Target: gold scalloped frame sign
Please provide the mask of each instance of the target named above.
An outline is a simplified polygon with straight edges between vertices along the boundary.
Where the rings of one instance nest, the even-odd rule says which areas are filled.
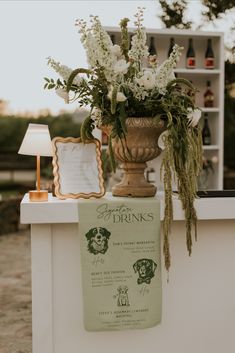
[[[102,197],[105,193],[101,156],[101,148],[100,141],[96,139],[87,141],[84,144],[80,138],[75,138],[69,137],[67,138],[57,137],[52,140],[53,148],[53,170],[55,191],[55,195],[60,199],[64,199],[71,198],[75,199],[82,198],[88,199],[93,197],[98,198]]]

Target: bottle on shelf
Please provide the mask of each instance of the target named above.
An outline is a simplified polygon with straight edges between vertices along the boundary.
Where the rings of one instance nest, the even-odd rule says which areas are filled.
[[[203,145],[211,145],[211,133],[208,121],[208,115],[209,114],[205,113],[204,118],[204,123],[202,131],[202,137]]]
[[[212,47],[212,39],[209,38],[207,44],[207,48],[205,54],[205,68],[208,69],[214,69],[214,53]]]
[[[206,90],[204,94],[204,107],[213,107],[214,105],[214,95],[211,89],[211,82],[209,81],[207,81],[207,86]]]
[[[150,37],[149,53],[148,60],[148,66],[151,67],[155,65],[157,61],[157,53],[154,40],[154,37]]]
[[[191,38],[190,37],[189,42],[188,49],[186,55],[186,67],[190,69],[194,69],[196,66],[196,62],[195,51],[193,45],[193,39]]]
[[[169,57],[172,51],[175,44],[175,40],[172,36],[172,38],[170,38],[170,44],[168,52],[168,57]]]

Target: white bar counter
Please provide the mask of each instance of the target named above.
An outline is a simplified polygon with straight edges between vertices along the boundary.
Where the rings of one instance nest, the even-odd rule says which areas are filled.
[[[162,323],[151,329],[107,332],[86,332],[83,327],[83,315],[80,264],[80,243],[78,231],[79,216],[77,212],[77,200],[59,200],[50,196],[49,202],[35,203],[30,202],[26,194],[21,204],[21,223],[31,224],[32,278],[33,320],[33,353],[141,353],[145,350],[149,353],[222,353],[235,353],[234,329],[235,321],[235,198],[203,198],[195,201],[198,217],[198,241],[193,243],[193,254],[189,258],[186,249],[184,217],[180,201],[174,196],[174,220],[170,242],[172,261],[168,284],[162,258],[162,274],[163,296]],[[163,194],[157,196],[161,201],[161,219],[164,211]],[[111,199],[112,195],[108,194],[101,200]]]

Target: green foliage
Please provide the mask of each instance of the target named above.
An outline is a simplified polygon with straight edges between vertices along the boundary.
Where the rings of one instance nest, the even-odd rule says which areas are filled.
[[[169,28],[174,27],[180,29],[187,29],[191,28],[192,21],[185,21],[184,18],[184,12],[187,8],[187,3],[189,3],[185,0],[172,1],[166,0],[159,0],[163,12],[160,17],[163,23],[165,24],[166,28]]]
[[[57,116],[53,116],[49,115],[45,117],[43,116],[36,118],[26,118],[14,116],[0,116],[0,151],[10,151],[17,152],[20,146],[26,131],[29,123],[35,123],[48,124],[50,132],[52,138],[56,136],[69,137],[76,137],[80,136],[80,124],[75,123],[72,118],[72,115],[68,113],[64,113]]]
[[[225,119],[224,124],[224,162],[227,167],[235,169],[235,161],[234,157],[235,145],[235,138],[234,140],[235,132],[235,97],[232,97],[230,93],[234,86],[235,82],[235,63],[230,63],[228,60],[225,64],[225,94],[224,115]]]
[[[186,81],[177,78],[168,85],[169,94],[164,106],[165,112],[167,116],[167,127],[168,133],[165,139],[165,146],[164,155],[161,168],[161,176],[164,182],[165,200],[165,212],[163,224],[164,244],[165,266],[168,271],[171,262],[170,260],[169,237],[171,226],[173,219],[172,190],[172,180],[177,180],[177,186],[180,198],[185,215],[186,225],[186,230],[187,248],[190,256],[192,249],[192,239],[191,234],[194,227],[196,236],[196,224],[197,218],[194,206],[194,200],[196,196],[197,188],[197,177],[199,176],[202,166],[202,150],[201,131],[198,125],[189,129],[187,118],[187,109],[194,106],[190,98],[180,93],[179,88],[179,84],[191,85]],[[174,94],[173,89],[179,94]],[[176,100],[178,104],[176,106]]]
[[[69,78],[66,86],[67,92],[68,92],[73,89],[73,81],[76,76],[80,73],[84,73],[88,75],[88,78],[91,72],[90,70],[81,68],[77,68],[79,69],[74,70],[71,74]]]
[[[202,0],[202,4],[207,7],[207,10],[203,12],[203,14],[207,20],[212,21],[216,19],[221,17],[223,15],[229,10],[235,8],[235,4],[234,0]]]
[[[227,91],[225,94],[225,124],[224,129],[225,133],[224,138],[224,164],[228,167],[234,169],[235,169],[235,161],[234,157],[235,143],[235,138],[234,140],[235,132],[235,118],[234,114],[235,110],[235,98],[231,97]]]
[[[225,85],[227,86],[233,83],[235,83],[235,63],[231,63],[228,61],[226,61],[225,64]]]
[[[184,20],[184,14],[187,9],[188,1],[186,0],[173,1],[169,0],[159,0],[163,12],[160,17],[160,18],[167,28],[175,27],[181,29],[187,29],[191,28],[192,22]],[[235,8],[235,4],[234,0],[201,0],[201,3],[207,8],[201,13],[206,21],[214,21],[214,20],[222,17],[227,11]]]
[[[121,35],[121,49],[122,53],[124,56],[126,60],[128,60],[129,42],[128,30],[127,27],[129,20],[128,18],[125,18],[120,21]]]
[[[45,82],[46,81],[44,85],[44,89],[57,89],[63,87],[64,85],[60,79],[57,79],[56,83],[51,77],[51,79],[44,77]]]
[[[92,132],[94,128],[94,122],[89,115],[84,121],[81,127],[81,136],[82,140],[84,143],[88,140],[90,140],[94,138],[92,134]]]

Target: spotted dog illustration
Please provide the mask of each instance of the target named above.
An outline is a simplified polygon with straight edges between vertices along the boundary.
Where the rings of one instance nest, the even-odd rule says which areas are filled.
[[[105,254],[108,248],[108,241],[111,234],[106,228],[100,227],[97,227],[90,229],[85,235],[88,241],[88,251],[93,254],[95,255],[98,254]]]
[[[151,282],[151,280],[154,276],[155,271],[157,267],[157,265],[153,260],[149,259],[139,259],[133,266],[135,273],[138,272],[139,277],[138,277],[137,282],[138,284],[147,283],[145,284],[150,284]]]
[[[125,285],[120,285],[117,289],[118,293],[117,298],[118,296],[117,305],[120,306],[130,306],[128,295],[128,287]]]

